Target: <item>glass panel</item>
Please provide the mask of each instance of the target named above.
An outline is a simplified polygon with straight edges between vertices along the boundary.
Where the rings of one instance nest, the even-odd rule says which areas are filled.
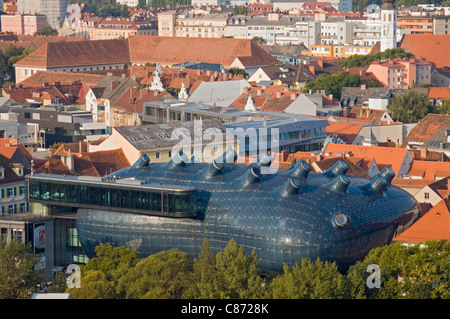
[[[81,185],[80,188],[80,203],[83,204],[89,204],[89,191],[88,186],[84,185]]]

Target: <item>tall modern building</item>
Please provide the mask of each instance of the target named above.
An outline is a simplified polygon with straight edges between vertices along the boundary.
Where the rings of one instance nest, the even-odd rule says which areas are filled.
[[[46,14],[48,23],[52,28],[56,28],[63,24],[66,13],[67,8],[69,4],[69,0],[18,0],[17,3],[18,9],[18,13],[33,14]]]
[[[396,8],[394,4],[395,0],[383,0],[383,4],[381,8],[381,33],[380,50],[383,51],[387,49],[392,49],[397,47],[397,39],[396,35],[397,23],[397,12]]]

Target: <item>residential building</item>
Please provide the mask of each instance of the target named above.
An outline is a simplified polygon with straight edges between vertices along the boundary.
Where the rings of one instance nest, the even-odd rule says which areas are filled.
[[[176,16],[175,29],[175,36],[179,37],[220,38],[225,36],[225,28],[227,24],[228,14],[179,14]],[[162,22],[165,22],[165,19],[161,21],[161,27],[163,27]]]
[[[96,128],[84,129],[86,125],[93,123],[92,114],[91,112],[84,111],[74,107],[68,106],[43,106],[38,103],[27,103],[27,104],[15,106],[0,106],[0,113],[6,113],[10,112],[18,114],[17,118],[19,123],[34,123],[39,125],[40,137],[46,141],[42,143],[47,148],[51,145],[57,142],[77,142],[85,139],[89,136],[96,139],[107,134],[105,125],[98,125]]]
[[[18,13],[35,14],[35,13],[42,14],[46,15],[48,24],[52,27],[56,29],[60,27],[63,22],[66,15],[66,10],[69,4],[69,0],[17,0]]]
[[[450,115],[428,113],[422,120],[420,120],[411,131],[403,144],[403,147],[408,147],[411,149],[418,149],[425,148],[432,151],[443,152],[448,156],[450,154],[449,150],[450,122]]]
[[[449,193],[449,182],[447,176],[444,176],[439,179],[426,179],[428,184],[419,191],[414,196],[417,201],[423,203],[429,203],[432,207],[436,206],[444,199],[448,199]],[[438,174],[444,174],[444,171],[438,169]]]
[[[234,110],[241,110],[253,112],[284,113],[303,115],[316,116],[317,105],[313,102],[304,94],[302,94],[300,90],[291,90],[282,85],[274,86],[262,86],[246,88],[242,94],[235,100],[228,105],[228,108]]]
[[[173,37],[176,35],[175,30],[176,21],[177,15],[176,11],[164,11],[166,12],[161,12],[157,14],[158,20],[158,36],[165,37]]]
[[[435,84],[436,86],[441,87],[450,87],[450,69],[446,66],[445,66],[441,68],[433,68],[431,75],[431,82]]]
[[[1,23],[1,32],[11,32],[18,35],[33,35],[48,25],[47,21],[47,17],[43,14],[13,14],[9,15],[1,15],[0,19]]]
[[[431,84],[431,74],[432,64],[426,60],[420,59],[399,59],[395,60],[377,61],[372,62],[367,71],[371,73],[385,86],[389,88],[411,88],[416,84]]]
[[[138,83],[132,79],[127,77],[106,76],[95,86],[90,88],[86,95],[86,110],[92,113],[94,123],[95,122],[104,122],[108,128],[113,126],[112,112],[111,108],[122,95],[131,87],[139,87]],[[136,123],[137,118],[134,122]]]
[[[255,81],[257,84],[262,82],[267,83],[267,80],[274,85],[284,85],[289,88],[294,89],[299,89],[304,87],[307,82],[314,80],[317,77],[313,74],[312,74],[308,67],[303,64],[300,64],[296,66],[290,66],[285,65],[281,66],[269,66],[260,68],[247,80],[250,82]]]
[[[89,35],[88,40],[101,40],[123,38],[127,38],[131,36],[139,35],[158,36],[157,25],[155,22],[146,20],[134,20],[119,18],[105,18],[100,21],[90,30],[85,30]],[[77,29],[75,29],[75,34],[78,34]]]
[[[442,102],[447,99],[450,99],[450,87],[430,87],[428,94],[429,99],[431,100],[434,107],[437,108],[442,105]]]
[[[191,3],[191,5],[195,7],[210,6],[223,6],[227,5],[227,1],[225,0],[192,0]]]
[[[31,172],[31,167],[30,162],[31,156],[24,148],[20,148],[17,146],[0,146],[0,216],[29,212],[29,206],[25,198],[25,176]],[[2,239],[5,239],[5,236],[11,237],[10,229],[6,230],[2,228]]]
[[[38,147],[42,147],[45,141],[39,128],[39,124],[35,123],[19,123],[17,113],[9,112],[7,113],[0,113],[0,139],[8,138],[9,139],[13,138],[17,139],[20,144],[26,147],[37,149]]]

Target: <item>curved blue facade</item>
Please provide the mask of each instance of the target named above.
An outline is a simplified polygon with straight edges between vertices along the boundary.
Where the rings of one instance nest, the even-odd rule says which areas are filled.
[[[205,238],[210,240],[213,250],[223,249],[232,237],[249,253],[254,249],[261,260],[261,270],[281,272],[284,264],[292,265],[304,258],[334,261],[341,267],[346,267],[363,258],[373,248],[391,243],[393,237],[413,223],[418,217],[418,205],[414,198],[406,192],[390,184],[393,177],[392,170],[386,169],[372,179],[344,176],[347,168],[344,162],[339,161],[325,173],[310,173],[310,166],[301,160],[291,170],[280,170],[274,174],[261,174],[262,168],[268,164],[263,157],[249,166],[217,163],[164,163],[148,164],[144,157],[133,166],[114,173],[109,178],[133,179],[169,187],[179,186],[196,189],[197,216],[191,217],[167,217],[99,209],[79,209],[77,220],[78,234],[85,253],[90,257],[95,255],[95,248],[98,244],[108,242],[114,245],[127,246],[138,250],[143,257],[165,250],[176,248],[195,256],[199,253],[202,242]]]

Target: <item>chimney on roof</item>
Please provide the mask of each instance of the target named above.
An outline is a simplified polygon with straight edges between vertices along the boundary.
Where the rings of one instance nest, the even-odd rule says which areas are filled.
[[[309,70],[314,76],[315,74],[315,67],[313,66],[309,66]]]
[[[291,100],[295,100],[297,97],[297,96],[296,92],[291,92]]]
[[[420,159],[425,160],[427,157],[427,149],[426,147],[422,147],[420,150]]]
[[[262,95],[263,90],[261,89],[263,88],[258,88],[257,90],[257,94],[258,96]]]
[[[361,84],[361,89],[364,90],[366,89],[366,84]]]
[[[107,76],[112,77],[113,75],[113,73],[111,72],[107,72]]]
[[[60,85],[60,82],[54,82],[53,85],[58,86]]]
[[[278,90],[277,90],[276,94],[276,98],[281,98],[282,92]]]

